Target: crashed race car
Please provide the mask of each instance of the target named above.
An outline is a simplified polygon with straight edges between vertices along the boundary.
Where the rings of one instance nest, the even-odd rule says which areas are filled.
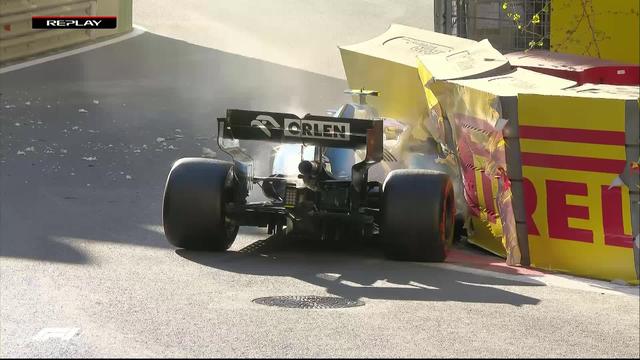
[[[377,92],[368,90],[351,90],[346,92],[359,96],[359,102],[342,105],[332,116],[307,115],[301,118],[293,114],[242,110],[228,110],[226,116],[218,119],[218,146],[231,157],[232,162],[206,158],[183,158],[174,163],[166,183],[163,207],[164,232],[170,243],[177,247],[192,250],[225,251],[232,245],[240,226],[266,227],[269,234],[291,234],[331,241],[378,240],[388,258],[397,260],[438,262],[444,261],[454,236],[455,207],[453,185],[448,175],[442,172],[420,169],[398,169],[391,171],[380,181],[370,179],[369,172],[372,166],[393,157],[384,144],[393,140],[393,127],[384,127],[385,120],[379,117],[376,110],[366,103],[366,96],[378,96]],[[239,140],[269,141],[279,143],[274,154],[269,176],[254,175],[254,161],[239,144]],[[267,200],[255,202],[246,201],[254,184],[259,186]]]

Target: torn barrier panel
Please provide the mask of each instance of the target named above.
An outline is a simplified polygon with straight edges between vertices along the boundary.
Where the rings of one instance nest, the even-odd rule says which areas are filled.
[[[433,109],[425,99],[423,87],[418,71],[417,56],[423,56],[434,60],[428,62],[435,66],[432,71],[448,78],[471,78],[506,72],[510,70],[507,59],[491,46],[487,39],[479,42],[470,40],[394,24],[383,34],[375,38],[359,44],[339,48],[350,88],[365,88],[379,90],[381,96],[367,100],[385,117],[390,117],[408,125],[410,136],[403,137],[398,147],[407,167],[416,168],[430,168],[448,173],[453,178],[457,212],[466,216],[468,206],[465,201],[465,192],[461,183],[460,168],[456,161],[455,146],[450,147],[446,154],[436,154],[428,145],[432,137],[440,144],[445,144],[445,122],[435,120],[439,116],[428,111]],[[500,245],[493,249],[504,255],[504,248]]]
[[[376,108],[381,116],[394,119],[405,125],[406,129],[394,147],[394,152],[399,162],[383,162],[371,168],[370,178],[384,181],[386,174],[395,168],[425,168],[447,172],[452,178],[454,182],[456,205],[459,213],[464,213],[466,208],[460,183],[456,181],[459,177],[457,167],[450,157],[439,164],[440,158],[437,154],[424,120],[428,110],[417,69],[416,56],[421,55],[447,53],[454,52],[477,43],[476,41],[402,25],[392,24],[386,32],[372,39],[353,45],[339,47],[342,60],[349,87],[355,89],[372,89],[380,92],[380,96],[367,98],[367,102]]]
[[[528,248],[525,237],[519,237],[514,208],[524,206],[513,195],[512,186],[518,187],[521,176],[520,166],[516,144],[517,128],[517,95],[519,91],[539,88],[560,89],[575,85],[575,82],[520,69],[512,71],[505,67],[506,59],[486,41],[482,41],[465,52],[473,55],[476,77],[470,70],[454,71],[461,66],[444,55],[420,56],[418,70],[430,110],[430,116],[426,119],[427,127],[434,137],[454,153],[460,169],[468,211],[467,229],[469,241],[505,258],[508,264],[528,264]]]

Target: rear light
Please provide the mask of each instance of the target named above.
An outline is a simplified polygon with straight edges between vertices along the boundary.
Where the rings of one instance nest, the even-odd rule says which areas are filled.
[[[285,196],[284,201],[284,206],[288,208],[294,208],[297,202],[297,198],[298,194],[296,186],[293,184],[288,184],[286,188]]]

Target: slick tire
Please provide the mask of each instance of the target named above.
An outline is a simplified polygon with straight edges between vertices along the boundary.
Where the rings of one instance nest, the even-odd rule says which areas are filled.
[[[199,158],[183,158],[175,162],[168,176],[165,188],[163,204],[163,222],[165,235],[170,243],[177,247],[189,250],[223,251],[228,249],[234,241],[238,231],[238,226],[231,223],[225,218],[225,206],[233,192],[232,172],[233,167],[231,163],[213,159]]]
[[[389,174],[383,186],[382,203],[380,226],[381,244],[387,257],[394,260],[407,261],[434,262],[443,262],[453,241],[455,217],[455,207],[453,185],[447,174],[426,170],[410,169],[412,170],[395,170]]]

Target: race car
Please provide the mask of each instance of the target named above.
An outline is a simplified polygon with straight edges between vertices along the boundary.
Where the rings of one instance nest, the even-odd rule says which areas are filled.
[[[452,182],[445,172],[421,169],[398,169],[390,171],[383,180],[370,179],[370,169],[380,162],[397,160],[386,144],[395,144],[402,129],[400,124],[379,117],[376,109],[366,103],[366,97],[379,95],[376,91],[360,89],[345,91],[360,98],[357,103],[344,104],[331,116],[304,115],[301,119],[296,114],[233,109],[227,110],[226,117],[218,119],[218,145],[233,161],[204,158],[182,158],[173,164],[166,182],[163,205],[164,232],[169,242],[176,247],[192,250],[225,251],[233,244],[240,226],[267,227],[268,233],[317,237],[327,241],[345,241],[377,239],[387,257],[395,260],[439,262],[444,261],[453,240],[456,207]],[[241,147],[239,140],[277,142],[268,177],[254,175],[254,159]],[[251,202],[247,200],[253,185],[259,186],[267,200]]]

